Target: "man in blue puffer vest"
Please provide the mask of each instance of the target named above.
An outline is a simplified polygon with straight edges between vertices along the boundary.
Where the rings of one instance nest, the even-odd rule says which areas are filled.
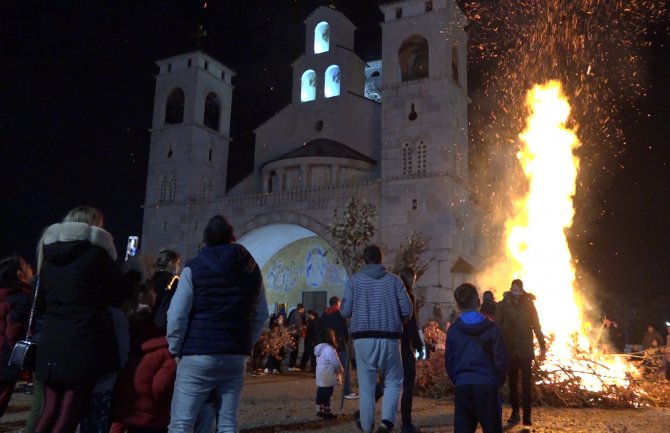
[[[204,247],[197,256],[186,263],[168,311],[167,337],[170,351],[178,364],[171,410],[170,433],[192,432],[199,412],[211,394],[219,401],[217,433],[234,433],[238,431],[238,411],[246,363],[254,344],[258,339],[268,315],[267,302],[260,269],[252,256],[242,245],[234,243],[235,239],[232,227],[222,215],[216,215],[210,219],[204,231]]]
[[[459,317],[447,332],[445,359],[446,372],[455,386],[454,406],[455,404],[454,433],[467,433],[474,432],[479,422],[484,433],[502,433],[502,409],[499,392],[505,381],[507,370],[507,357],[502,332],[497,324],[483,316],[479,311],[480,301],[476,287],[469,283],[463,283],[455,290],[454,295],[458,308],[461,313]]]

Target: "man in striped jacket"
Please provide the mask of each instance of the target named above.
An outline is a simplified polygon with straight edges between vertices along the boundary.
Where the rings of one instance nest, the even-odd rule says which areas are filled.
[[[351,318],[351,336],[354,342],[360,398],[359,402],[360,418],[360,428],[366,433],[373,432],[375,421],[375,388],[378,370],[384,379],[384,388],[381,421],[377,432],[392,432],[396,418],[403,379],[400,345],[404,322],[412,317],[413,305],[401,280],[398,276],[387,271],[382,264],[382,251],[377,245],[370,245],[365,248],[363,255],[365,266],[348,280],[341,306],[342,317]]]

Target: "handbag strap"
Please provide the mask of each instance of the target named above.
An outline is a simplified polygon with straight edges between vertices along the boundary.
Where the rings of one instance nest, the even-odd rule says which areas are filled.
[[[175,275],[174,275],[168,285],[167,285],[165,290],[169,292],[172,291],[174,283],[179,281],[179,276]]]
[[[38,294],[40,284],[40,280],[38,277],[36,284],[33,300],[29,318],[28,328],[26,334],[26,340],[30,340],[30,338],[32,335],[32,325],[34,317],[36,302]]]

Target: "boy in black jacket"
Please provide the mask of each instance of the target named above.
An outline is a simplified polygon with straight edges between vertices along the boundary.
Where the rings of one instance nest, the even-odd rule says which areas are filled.
[[[480,302],[476,286],[465,282],[457,288],[454,295],[458,308],[461,312],[460,316],[447,332],[445,364],[448,375],[455,386],[455,404],[454,433],[473,433],[479,422],[484,433],[499,433],[503,432],[502,419],[502,410],[499,391],[505,380],[507,369],[507,359],[501,330],[499,326],[479,313]]]

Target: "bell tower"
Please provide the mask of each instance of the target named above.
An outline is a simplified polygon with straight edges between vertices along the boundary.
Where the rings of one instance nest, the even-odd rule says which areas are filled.
[[[362,95],[364,91],[364,72],[365,64],[354,52],[354,38],[355,26],[340,12],[329,7],[321,6],[306,18],[305,54],[299,57],[293,64],[293,102],[297,103],[331,99],[351,92]]]
[[[447,173],[463,183],[467,183],[468,158],[467,91],[466,46],[467,38],[464,28],[467,23],[465,16],[453,0],[408,0],[380,6],[385,18],[382,27],[382,88],[384,99],[382,106],[382,177],[389,178],[412,176],[428,176]]]
[[[170,212],[171,207],[214,199],[225,195],[230,133],[230,120],[233,88],[231,81],[234,72],[202,51],[195,51],[155,62],[159,68],[156,83],[145,202],[142,249],[157,251],[161,245],[151,245],[152,233],[174,231],[184,223],[179,220],[180,212]]]
[[[466,18],[454,0],[404,0],[380,6],[384,16],[382,27],[382,88],[381,145],[382,203],[393,204],[385,207],[380,214],[380,224],[383,229],[382,242],[388,245],[399,245],[410,228],[416,230],[430,239],[430,253],[437,264],[422,277],[422,283],[433,290],[425,295],[433,299],[450,299],[445,289],[454,288],[459,277],[453,265],[460,259],[477,263],[479,209],[471,202],[468,181],[468,139],[467,106],[470,101],[467,94],[466,45]]]

